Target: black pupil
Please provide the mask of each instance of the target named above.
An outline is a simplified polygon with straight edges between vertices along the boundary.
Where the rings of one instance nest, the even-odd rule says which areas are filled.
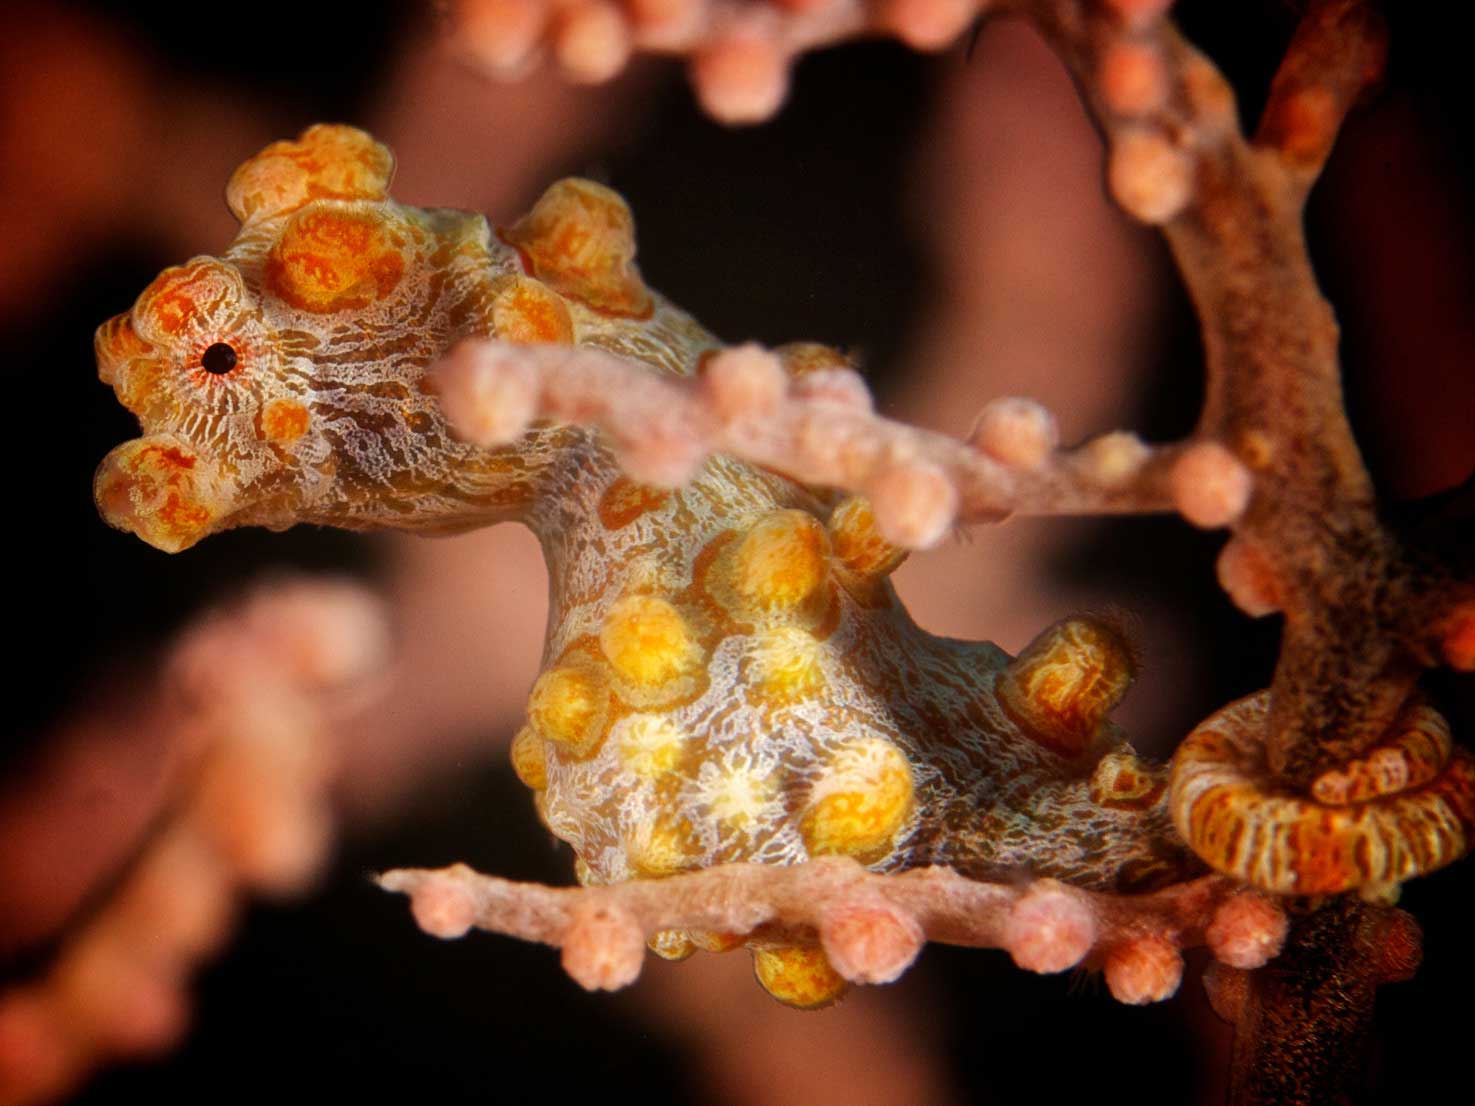
[[[235,350],[229,345],[225,343],[217,342],[208,347],[202,355],[201,364],[205,371],[215,375],[224,375],[233,370],[238,360]]]

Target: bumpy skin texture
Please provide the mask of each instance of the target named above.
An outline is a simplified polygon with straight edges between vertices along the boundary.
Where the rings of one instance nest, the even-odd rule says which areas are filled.
[[[252,158],[232,176],[227,198],[243,229],[224,254],[164,271],[129,311],[99,328],[99,373],[143,424],[144,436],[113,449],[96,474],[96,500],[107,521],[171,552],[231,526],[317,524],[446,532],[516,518],[540,537],[553,581],[545,657],[512,758],[549,827],[573,847],[584,883],[651,878],[736,860],[788,865],[821,855],[846,854],[881,872],[945,863],[977,879],[1028,873],[1099,890],[1144,890],[1196,870],[1169,817],[1167,767],[1140,762],[1106,716],[1132,681],[1132,650],[1118,629],[1096,618],[1066,619],[1012,658],[994,645],[934,638],[912,623],[886,579],[904,555],[878,535],[866,500],[823,493],[737,461],[714,457],[686,487],[672,492],[632,482],[594,431],[540,422],[510,446],[481,450],[455,439],[437,402],[432,365],[462,338],[592,346],[672,376],[700,375],[719,341],[640,280],[630,213],[615,193],[585,180],[555,183],[525,218],[494,233],[481,215],[405,207],[388,198],[391,154],[359,130],[319,125]],[[758,949],[759,981],[795,1006],[822,1005],[844,985],[815,950]],[[740,943],[721,934],[668,932],[652,943],[667,957]],[[811,344],[778,351],[793,376],[844,364],[839,354]]]

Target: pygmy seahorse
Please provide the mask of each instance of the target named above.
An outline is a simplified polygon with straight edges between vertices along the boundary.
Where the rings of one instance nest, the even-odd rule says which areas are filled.
[[[171,553],[231,526],[314,524],[451,532],[513,519],[540,538],[551,576],[551,615],[543,662],[512,757],[549,829],[572,847],[583,883],[650,878],[731,861],[787,864],[844,853],[881,872],[943,863],[978,879],[1020,873],[1102,890],[1135,890],[1165,883],[1195,869],[1169,814],[1167,769],[1138,759],[1108,715],[1133,679],[1133,652],[1119,629],[1099,618],[1071,617],[1045,631],[1014,659],[994,645],[937,638],[912,623],[887,579],[906,554],[878,534],[866,500],[817,490],[730,459],[714,458],[680,491],[642,485],[623,475],[607,444],[590,430],[540,421],[509,446],[479,449],[454,436],[437,400],[433,365],[463,338],[591,346],[668,374],[700,374],[724,347],[694,320],[644,284],[636,266],[633,222],[625,203],[607,187],[575,178],[554,184],[524,218],[494,232],[482,215],[404,206],[389,198],[389,150],[351,127],[319,125],[246,161],[230,179],[226,198],[242,229],[221,258],[199,257],[163,273],[96,337],[99,372],[145,430],[107,455],[95,478],[96,501],[106,520]],[[772,993],[798,1006],[823,1004],[844,985],[815,949],[756,947],[757,976]],[[839,353],[812,343],[777,350],[795,377],[847,364]],[[653,943],[670,958],[741,943],[719,933],[666,932]]]

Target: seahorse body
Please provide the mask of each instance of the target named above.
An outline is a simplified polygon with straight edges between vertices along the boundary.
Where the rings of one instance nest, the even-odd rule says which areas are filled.
[[[450,434],[427,369],[461,339],[592,345],[671,374],[696,374],[721,344],[639,278],[631,214],[614,192],[585,180],[556,183],[525,218],[494,234],[481,215],[407,207],[389,199],[390,153],[352,127],[317,126],[248,160],[231,178],[226,198],[243,227],[226,252],[167,270],[96,338],[99,371],[146,432],[111,451],[96,473],[95,498],[108,521],[172,552],[230,526],[308,523],[448,532],[516,518],[540,537],[551,573],[550,635],[512,759],[549,827],[573,847],[584,882],[648,878],[734,860],[783,864],[843,852],[880,871],[943,863],[983,878],[1017,871],[1105,890],[1150,887],[1194,868],[1166,811],[1167,769],[1137,760],[1107,716],[1132,679],[1131,649],[1113,626],[1085,617],[1058,623],[1013,659],[993,645],[934,638],[911,622],[886,578],[904,556],[877,534],[864,499],[841,499],[731,460],[714,459],[679,492],[632,483],[593,432],[539,423],[509,447],[476,449]],[[758,949],[758,978],[785,1001],[814,1006],[842,986],[815,950]],[[803,343],[778,351],[794,375],[844,364],[835,351]],[[666,956],[732,945],[722,934],[667,934],[655,943]]]

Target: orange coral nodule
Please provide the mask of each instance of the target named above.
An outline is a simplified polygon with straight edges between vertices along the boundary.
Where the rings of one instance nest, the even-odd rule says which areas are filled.
[[[599,642],[602,653],[619,676],[637,685],[652,686],[662,684],[692,669],[699,657],[699,648],[682,614],[667,600],[645,595],[632,595],[621,600],[612,607],[600,632]]]
[[[1121,701],[1135,676],[1136,667],[1129,641],[1119,630],[1101,619],[1083,616],[1068,618],[1044,630],[1001,672],[995,687],[999,702],[1029,737],[1060,755],[1075,756],[1088,749],[1109,712]]]
[[[211,483],[192,448],[173,436],[152,436],[123,443],[107,454],[94,477],[94,497],[100,513],[111,526],[133,533],[150,544],[166,552],[178,552],[201,540],[223,512],[211,500]]]
[[[852,742],[838,750],[811,791],[809,803],[800,819],[800,832],[810,856],[848,855],[868,864],[884,857],[914,808],[914,786],[910,766],[901,750],[882,738]]]
[[[1174,945],[1160,937],[1148,936],[1128,941],[1110,951],[1107,956],[1104,970],[1108,987],[1116,1000],[1125,1004],[1138,1005],[1166,1000],[1176,993],[1181,982],[1184,964],[1181,954]]]
[[[636,249],[633,218],[623,199],[612,190],[591,181],[569,177],[550,186],[530,212],[502,234],[505,241],[521,250],[528,271],[563,295],[570,296],[605,314],[642,318],[653,310],[653,298],[634,265]]]
[[[811,1010],[830,1006],[843,995],[850,985],[836,972],[820,948],[805,946],[793,946],[780,948],[755,950],[753,959],[755,976],[762,987],[775,999],[796,1009]]]
[[[1252,970],[1261,967],[1282,950],[1289,926],[1288,918],[1278,904],[1253,891],[1240,891],[1219,906],[1205,933],[1205,940],[1213,954],[1220,963],[1242,970]]]
[[[405,259],[398,245],[394,242],[387,219],[377,211],[311,209],[294,216],[271,249],[266,262],[266,283],[283,299],[299,309],[318,314],[361,309],[392,294],[405,273]]]
[[[1195,853],[1212,867],[1264,890],[1282,894],[1332,894],[1355,889],[1372,895],[1411,878],[1438,869],[1467,853],[1475,824],[1475,759],[1463,749],[1454,749],[1435,777],[1421,785],[1348,805],[1328,805],[1311,798],[1279,794],[1263,782],[1268,693],[1262,692],[1232,704],[1206,720],[1184,741],[1174,757],[1168,807],[1179,831]],[[1427,705],[1408,706],[1396,724],[1400,730],[1429,729],[1442,722]]]
[[[227,185],[227,203],[235,217],[243,223],[290,213],[314,199],[381,200],[387,197],[394,159],[388,149],[363,131],[343,125],[321,124],[309,128],[296,140],[273,143],[238,167]]]
[[[826,578],[829,543],[824,529],[814,517],[801,510],[785,509],[771,512],[759,521],[745,536],[735,554],[733,582],[737,592],[758,608],[795,608],[816,591]]]
[[[544,672],[534,684],[528,704],[528,722],[537,734],[572,755],[581,756],[593,751],[602,737],[609,706],[609,691],[604,673],[593,664],[573,662],[556,666]]]
[[[509,283],[496,294],[491,305],[493,332],[498,339],[519,344],[557,344],[570,345],[574,343],[574,328],[567,306],[558,294],[539,281],[523,277],[513,277]]]

